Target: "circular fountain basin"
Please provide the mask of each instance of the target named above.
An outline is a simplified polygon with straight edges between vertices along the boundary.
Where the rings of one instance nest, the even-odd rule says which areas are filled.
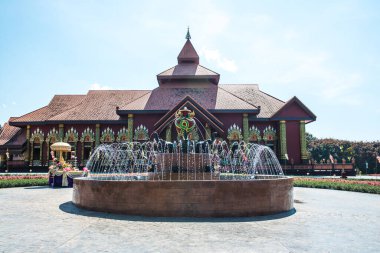
[[[293,178],[285,177],[283,178],[237,181],[238,180],[158,181],[127,181],[105,180],[96,180],[89,178],[74,178],[73,203],[80,208],[96,211],[143,216],[172,217],[247,217],[273,214],[293,210]]]

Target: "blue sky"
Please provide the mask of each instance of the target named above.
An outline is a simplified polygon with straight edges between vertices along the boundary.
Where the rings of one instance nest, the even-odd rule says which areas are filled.
[[[296,95],[318,116],[317,121],[307,125],[307,131],[318,137],[331,137],[353,140],[380,140],[380,114],[380,1],[329,1],[325,0],[311,1],[144,1],[52,1],[0,1],[0,120],[1,124],[11,116],[19,116],[46,105],[55,94],[84,94],[90,89],[152,89],[157,87],[156,74],[176,64],[176,58],[185,41],[186,27],[190,26],[192,41],[201,58],[201,64],[221,74],[221,83],[227,84],[242,83],[257,83],[262,90],[285,101]]]

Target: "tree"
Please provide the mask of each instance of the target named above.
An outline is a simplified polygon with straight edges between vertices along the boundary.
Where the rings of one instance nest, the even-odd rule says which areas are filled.
[[[362,170],[366,170],[366,162],[368,162],[369,173],[374,171],[376,167],[376,156],[380,154],[380,141],[366,142],[357,142],[344,140],[332,139],[334,138],[319,139],[308,133],[306,135],[307,147],[311,158],[319,162],[324,159],[324,160],[328,160],[330,155],[331,154],[337,162],[341,163],[344,158],[347,162],[351,162],[353,157],[355,160],[355,166]]]

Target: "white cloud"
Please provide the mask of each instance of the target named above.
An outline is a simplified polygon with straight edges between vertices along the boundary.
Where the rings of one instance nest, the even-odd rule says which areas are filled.
[[[273,24],[273,20],[272,17],[266,14],[257,14],[259,15],[255,15],[252,19],[253,24],[258,27],[266,27]]]
[[[216,63],[218,67],[219,67],[229,72],[236,72],[238,68],[234,60],[231,60],[224,57],[219,51],[220,50],[212,50],[204,48],[202,48],[201,52],[200,50],[200,55],[205,57],[206,60],[210,62]]]
[[[103,86],[97,83],[95,83],[90,86],[90,90],[111,90],[112,88],[108,86]]]
[[[299,37],[299,33],[294,30],[287,30],[283,32],[283,36],[286,41],[290,41],[296,39],[300,38]]]
[[[360,73],[343,71],[337,66],[333,66],[334,60],[331,54],[326,51],[308,51],[297,49],[276,43],[274,38],[259,38],[252,41],[251,52],[254,57],[254,64],[258,64],[264,79],[269,82],[279,84],[283,84],[302,93],[315,95],[323,101],[333,104],[339,104],[355,106],[362,103],[360,95],[357,91],[362,79]]]

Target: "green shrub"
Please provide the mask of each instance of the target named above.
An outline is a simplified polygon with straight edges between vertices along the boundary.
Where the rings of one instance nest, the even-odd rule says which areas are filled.
[[[37,178],[35,179],[20,179],[4,180],[0,180],[0,188],[21,187],[30,186],[47,186],[48,184],[48,179],[46,178]]]

